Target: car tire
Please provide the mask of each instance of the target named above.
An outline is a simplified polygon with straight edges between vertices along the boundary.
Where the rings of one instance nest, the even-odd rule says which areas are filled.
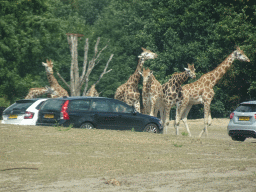
[[[145,132],[154,133],[159,133],[159,129],[157,125],[152,123],[149,123],[151,124],[146,125],[143,131]]]
[[[82,124],[81,124],[80,128],[89,129],[93,129],[94,128],[93,124],[89,123],[90,122],[86,122]]]
[[[237,141],[243,141],[241,142],[245,141],[246,137],[240,136],[232,136],[232,140]]]

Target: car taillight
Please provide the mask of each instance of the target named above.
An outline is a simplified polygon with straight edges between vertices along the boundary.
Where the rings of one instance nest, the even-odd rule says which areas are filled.
[[[254,116],[255,120],[256,118],[256,113]]]
[[[26,111],[24,117],[24,119],[32,119],[34,115],[34,113]]]
[[[232,119],[234,117],[234,113],[232,112],[230,115],[230,119]]]
[[[70,120],[69,115],[67,111],[69,102],[69,100],[65,101],[65,102],[62,106],[61,110],[60,119],[62,119],[69,120],[69,118]]]

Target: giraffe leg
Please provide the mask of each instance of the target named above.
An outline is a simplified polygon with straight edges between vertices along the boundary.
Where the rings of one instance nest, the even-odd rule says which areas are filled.
[[[140,102],[139,101],[135,101],[134,104],[135,109],[140,113]]]
[[[164,109],[165,113],[164,111],[165,115],[163,116],[165,116],[165,120],[164,124],[166,131],[166,135],[167,133],[167,127],[169,126],[170,122],[170,111],[172,107],[172,105],[168,104],[170,105],[165,106],[165,111]]]
[[[150,110],[150,115],[153,116],[154,116],[155,109],[156,103],[155,99],[151,99],[150,105],[151,103],[150,107],[151,105]]]
[[[176,116],[174,122],[174,126],[176,131],[176,135],[179,135],[179,127],[180,115],[179,117],[180,111],[180,107],[177,103],[176,106]]]
[[[186,110],[186,106],[187,106],[189,102],[188,98],[186,101],[185,99],[179,103],[176,103],[176,119],[174,123],[174,126],[176,130],[176,135],[180,134],[179,133],[179,127],[180,121],[182,118],[182,116],[185,110]]]
[[[191,133],[187,123],[187,118],[188,114],[192,107],[191,103],[190,105],[187,106],[181,118],[183,122],[184,123],[188,133],[191,138]]]
[[[211,110],[209,110],[208,121],[208,122],[209,127],[212,123]]]
[[[199,135],[199,137],[200,139],[203,133],[205,133],[207,138],[208,136],[208,131],[207,129],[209,116],[210,108],[210,104],[209,102],[205,102],[204,105],[204,128]]]

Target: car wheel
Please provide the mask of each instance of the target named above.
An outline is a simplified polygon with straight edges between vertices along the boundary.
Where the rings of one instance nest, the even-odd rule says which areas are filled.
[[[232,140],[237,141],[245,141],[246,137],[240,136],[232,136]]]
[[[86,122],[84,123],[79,127],[82,128],[89,129],[93,129],[94,128],[93,124],[89,123],[90,122]]]
[[[159,130],[157,125],[152,123],[151,123],[147,125],[146,124],[144,131],[144,132],[155,133],[159,133]]]

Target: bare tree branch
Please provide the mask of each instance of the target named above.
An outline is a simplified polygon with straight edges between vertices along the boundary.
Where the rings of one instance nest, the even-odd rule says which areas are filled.
[[[103,76],[103,75],[108,73],[113,69],[111,69],[107,71],[106,71],[110,62],[112,59],[114,55],[115,54],[111,54],[111,55],[104,69],[99,78],[95,84],[96,86],[97,82],[98,84],[100,80]]]
[[[80,76],[79,77],[78,59],[77,61],[78,55],[77,49],[78,43],[77,38],[82,36],[84,35],[79,34],[75,34],[67,33],[67,38],[70,48],[70,50],[72,58],[70,69],[70,85],[68,85],[66,81],[63,79],[59,73],[57,73],[58,75],[62,80],[69,88],[71,93],[71,96],[80,96],[80,92],[83,85],[85,84],[83,95],[85,95],[88,87],[89,77],[94,67],[100,62],[99,58],[101,54],[108,46],[107,44],[102,50],[98,51],[98,46],[100,42],[100,37],[98,37],[94,48],[94,55],[92,59],[88,62],[88,59],[89,41],[87,37],[85,41],[84,52],[84,57],[82,75]],[[113,56],[113,54],[112,54],[109,59],[106,65],[104,70],[95,84],[96,85],[104,75],[111,71],[112,69],[107,71],[108,66]]]
[[[86,42],[84,48],[84,56],[83,67],[82,76],[80,78],[80,86],[82,83],[82,81],[84,78],[87,66],[88,55],[89,43],[88,38],[86,38]]]
[[[93,57],[96,57],[98,50],[98,45],[100,41],[100,36],[99,38],[98,36],[97,41],[95,45],[95,50],[94,48],[95,52],[95,56]]]
[[[59,77],[69,89],[70,91],[70,86],[59,73],[58,71],[57,74]]]

